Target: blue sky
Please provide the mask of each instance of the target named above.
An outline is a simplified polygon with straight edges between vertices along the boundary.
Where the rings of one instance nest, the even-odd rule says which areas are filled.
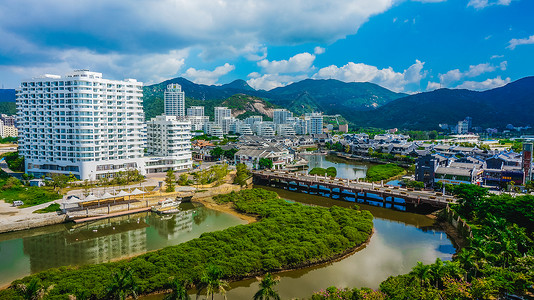
[[[348,82],[373,82],[395,91],[411,93],[431,90],[442,87],[484,90],[497,87],[526,76],[534,75],[534,1],[528,0],[321,0],[186,0],[172,1],[82,0],[78,1],[60,0],[3,0],[0,16],[0,84],[6,88],[16,88],[21,80],[44,74],[60,74],[82,68],[104,73],[104,77],[113,79],[134,78],[149,84],[180,76],[205,84],[224,84],[236,79],[243,79],[256,89],[269,89],[307,78],[333,78]]]

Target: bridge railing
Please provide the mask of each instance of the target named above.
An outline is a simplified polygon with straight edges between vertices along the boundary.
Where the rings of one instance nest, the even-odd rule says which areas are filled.
[[[339,185],[354,189],[362,188],[367,190],[367,189],[371,188],[371,192],[384,193],[396,196],[400,198],[406,197],[419,198],[426,201],[432,201],[442,203],[454,203],[455,201],[454,197],[442,195],[431,194],[430,192],[420,191],[413,191],[403,188],[397,188],[372,183],[356,181],[354,180],[328,177],[328,176],[297,174],[290,172],[284,172],[269,170],[265,170],[263,171],[254,171],[254,173],[276,177],[284,179],[296,179],[300,181],[306,181],[315,182],[320,185],[322,183]]]

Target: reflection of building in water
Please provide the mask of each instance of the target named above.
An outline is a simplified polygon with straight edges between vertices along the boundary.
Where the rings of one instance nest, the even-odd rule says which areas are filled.
[[[111,223],[107,220],[88,224],[82,224],[67,231],[53,233],[25,238],[23,239],[24,253],[30,257],[31,273],[36,272],[59,266],[93,264],[107,262],[114,259],[130,256],[146,252],[147,247],[146,224],[143,217],[137,215],[134,219],[130,216]]]
[[[193,225],[193,216],[196,210],[189,210],[181,211],[175,214],[163,215],[154,215],[149,216],[147,220],[151,227],[155,228],[160,236],[168,239],[172,239],[177,237],[185,232],[191,232]]]

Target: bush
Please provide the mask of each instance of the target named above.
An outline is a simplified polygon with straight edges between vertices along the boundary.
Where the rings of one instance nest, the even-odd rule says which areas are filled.
[[[323,176],[336,177],[337,175],[337,169],[334,167],[329,167],[325,169],[324,168],[314,167],[309,173],[309,175],[318,175]]]
[[[23,157],[18,155],[18,152],[8,152],[10,153],[5,153],[1,155],[0,156],[1,159],[3,157],[11,171],[18,172],[24,172],[25,170],[24,158]]]
[[[388,179],[405,173],[404,169],[395,164],[387,164],[383,165],[377,165],[370,167],[367,171],[366,175],[366,179],[371,182],[379,181]]]
[[[51,204],[45,208],[44,208],[34,211],[34,213],[42,213],[55,212],[60,210],[60,205],[57,203],[53,203]]]

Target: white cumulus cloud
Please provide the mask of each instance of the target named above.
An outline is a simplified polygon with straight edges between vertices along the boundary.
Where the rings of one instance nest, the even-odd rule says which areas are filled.
[[[470,6],[476,9],[481,9],[485,8],[489,6],[496,5],[501,5],[506,6],[510,5],[510,4],[512,0],[496,0],[492,1],[486,0],[470,0],[467,5],[468,7]]]
[[[471,78],[476,77],[485,73],[494,72],[498,68],[502,70],[506,70],[507,65],[507,61],[503,61],[497,67],[489,63],[483,63],[476,65],[470,65],[468,70],[462,72],[458,69],[454,69],[449,71],[444,74],[439,74],[440,82],[443,86],[449,86],[453,83],[461,80],[465,78]]]
[[[441,84],[437,82],[433,82],[429,81],[427,85],[426,91],[431,91],[441,88]]]
[[[531,36],[527,38],[520,39],[516,39],[516,38],[510,40],[508,45],[507,48],[514,50],[517,46],[521,45],[534,44],[534,35]]]
[[[256,72],[254,72],[247,75],[250,79],[246,82],[252,87],[259,90],[270,90],[274,88],[285,86],[294,82],[300,81],[309,77],[303,74],[299,75],[290,75],[270,74],[266,74],[262,75]]]
[[[325,48],[317,46],[317,47],[314,48],[314,54],[319,55],[324,53],[325,52]]]
[[[286,73],[305,72],[309,70],[313,63],[316,57],[312,54],[305,52],[295,55],[287,60],[283,60],[277,61],[276,60],[270,61],[266,59],[259,61],[258,64],[266,73],[271,73],[275,74],[282,73]]]
[[[320,69],[317,73],[313,75],[313,78],[324,79],[332,78],[347,82],[371,82],[395,91],[405,91],[405,85],[414,83],[418,84],[422,78],[426,77],[426,72],[423,72],[424,63],[416,59],[416,62],[407,69],[402,72],[395,72],[392,67],[381,69],[367,64],[350,62],[344,66],[340,67],[333,65],[326,67]]]
[[[220,77],[227,74],[235,69],[235,66],[228,63],[226,63],[222,66],[217,66],[213,71],[205,70],[198,70],[194,68],[190,68],[185,71],[184,76],[196,83],[201,84],[212,85],[216,83]]]
[[[477,90],[481,91],[482,90],[486,90],[495,88],[503,86],[511,82],[511,79],[508,77],[504,79],[502,79],[500,75],[495,78],[490,78],[480,82],[474,81],[466,81],[455,87],[458,89],[462,89]]]

